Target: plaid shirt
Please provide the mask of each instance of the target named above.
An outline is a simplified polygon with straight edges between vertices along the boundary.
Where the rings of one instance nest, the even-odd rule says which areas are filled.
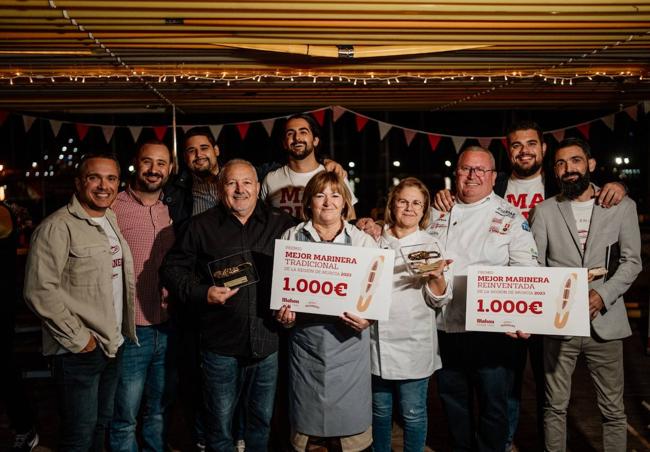
[[[112,207],[116,215],[120,229],[128,244],[133,255],[136,283],[135,323],[139,326],[147,326],[161,323],[167,320],[167,315],[165,303],[166,291],[162,288],[159,278],[159,269],[165,256],[174,243],[175,237],[167,206],[160,199],[152,206],[145,206],[129,186],[125,191],[119,193]]]

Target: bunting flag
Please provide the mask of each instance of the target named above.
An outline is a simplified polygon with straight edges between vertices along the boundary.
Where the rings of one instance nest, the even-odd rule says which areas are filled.
[[[384,141],[383,140],[391,129],[393,125],[384,122],[378,121],[377,124],[378,122],[379,137],[380,141]]]
[[[601,118],[602,122],[611,130],[615,129],[614,128],[615,119],[615,115],[613,114],[605,117]]]
[[[246,138],[250,126],[250,122],[243,122],[241,123],[237,123],[236,126],[242,141]]]
[[[104,137],[107,144],[111,141],[113,134],[114,134],[115,126],[102,126],[102,132]]]
[[[558,143],[562,141],[564,139],[565,133],[565,129],[560,129],[562,130],[557,130],[552,132],[552,136],[555,138]]]
[[[417,133],[416,130],[404,128],[403,130],[405,139],[407,146],[410,146],[413,140]]]
[[[589,140],[590,128],[591,123],[586,123],[576,126],[576,127],[583,136],[587,141]]]
[[[89,126],[86,124],[76,123],[75,125],[77,132],[80,141],[83,141],[87,134],[89,130]]]
[[[268,119],[261,121],[263,126],[266,131],[268,136],[271,137],[275,122],[275,118],[270,118],[272,119]]]
[[[501,136],[500,141],[502,145],[505,150],[508,150],[508,146],[507,137],[502,137]]]
[[[435,152],[440,141],[442,137],[440,135],[428,134],[428,139],[431,149],[432,152]]]
[[[321,127],[323,126],[324,122],[325,113],[326,109],[320,109],[312,112],[311,113],[311,114],[316,120]]]
[[[344,114],[346,110],[342,107],[338,106],[333,106],[332,109],[333,114],[332,117],[333,122],[337,122],[340,117]]]
[[[223,125],[213,125],[209,126],[209,128],[212,133],[215,142],[217,141],[220,135]]]
[[[156,137],[159,141],[163,140],[167,130],[167,126],[156,126],[158,127],[153,127],[154,133]]]
[[[36,119],[36,117],[31,116],[23,115],[23,119],[24,129],[26,133],[30,130],[33,124]]]
[[[490,144],[491,144],[492,138],[493,137],[478,137],[477,139],[479,143],[480,146],[485,149],[488,149]]]
[[[0,125],[3,125],[9,114],[9,112],[8,111],[4,111],[0,110]]]
[[[50,125],[53,133],[55,137],[58,137],[61,127],[62,123],[61,121],[53,120],[49,120]]]
[[[129,126],[128,128],[132,136],[134,142],[138,143],[139,138],[143,128],[142,126]]]
[[[624,111],[635,121],[637,121],[638,110],[638,106],[636,105],[625,108]]]
[[[184,134],[188,132],[187,131],[196,126],[190,125],[182,125],[181,128]]]
[[[459,153],[464,142],[465,142],[466,138],[464,137],[455,136],[451,136],[451,137],[456,153]]]
[[[369,119],[367,117],[359,115],[355,115],[355,119],[357,132],[361,132],[367,123]]]

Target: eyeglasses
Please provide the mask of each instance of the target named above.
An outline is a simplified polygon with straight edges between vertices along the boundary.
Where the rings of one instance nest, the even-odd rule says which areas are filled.
[[[457,168],[457,174],[464,175],[470,175],[472,171],[477,175],[475,176],[481,177],[485,176],[486,173],[496,171],[493,169],[487,169],[480,167],[475,167],[464,166]]]
[[[399,208],[404,209],[408,208],[409,204],[411,206],[413,210],[422,210],[424,206],[424,202],[417,200],[409,201],[405,199],[396,199],[396,204]]]

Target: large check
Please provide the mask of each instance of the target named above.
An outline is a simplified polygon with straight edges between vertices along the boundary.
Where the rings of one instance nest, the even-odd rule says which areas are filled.
[[[468,269],[466,311],[466,329],[475,331],[508,332],[520,331],[528,333],[574,336],[590,336],[590,320],[589,316],[587,270],[583,268],[543,267],[505,267],[471,266]]]
[[[394,251],[376,248],[369,248],[307,242],[276,240],[275,247],[271,301],[271,309],[278,309],[286,304],[294,311],[338,316],[345,312],[349,312],[363,318],[387,321],[389,312],[394,259]]]

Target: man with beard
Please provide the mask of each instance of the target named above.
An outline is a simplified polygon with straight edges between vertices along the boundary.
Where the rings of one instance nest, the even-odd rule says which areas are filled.
[[[119,164],[115,156],[108,154],[93,154],[84,156],[78,167],[75,179],[75,193],[68,204],[44,219],[32,235],[30,250],[27,260],[24,293],[25,301],[43,322],[43,354],[52,356],[52,368],[60,406],[60,441],[58,451],[103,451],[106,430],[112,417],[124,337],[136,342],[134,322],[134,291],[135,283],[131,253],[110,207],[117,195],[120,177]]]
[[[110,429],[110,443],[112,452],[139,450],[136,435],[136,420],[142,404],[142,449],[161,452],[165,450],[165,411],[171,399],[173,380],[173,365],[169,350],[171,343],[165,293],[160,283],[158,273],[164,257],[175,241],[168,208],[161,200],[162,190],[172,170],[171,152],[163,142],[151,139],[140,146],[134,160],[135,176],[125,191],[119,193],[112,208],[116,215],[118,224],[132,252],[136,281],[135,313],[136,333],[139,343],[126,339],[123,349],[122,364],[116,394],[114,417]]]
[[[318,124],[311,115],[304,114],[299,114],[289,117],[286,123],[282,143],[288,155],[288,163],[274,171],[269,172],[263,180],[260,195],[262,200],[275,207],[280,208],[296,218],[302,219],[302,194],[306,185],[315,174],[325,170],[334,171],[344,179],[351,193],[353,192],[340,165],[330,161],[325,165],[319,162],[316,154],[320,141],[320,129]],[[355,197],[353,203],[358,202]]]
[[[635,202],[625,197],[618,205],[605,209],[595,207],[595,199],[599,190],[589,179],[596,165],[588,144],[580,139],[570,138],[561,142],[554,158],[554,171],[560,186],[560,193],[538,205],[531,214],[532,230],[539,252],[539,264],[552,267],[581,267],[590,269],[589,298],[589,310],[591,318],[591,337],[544,337],[545,402],[544,409],[545,450],[562,451],[566,450],[566,414],[570,398],[571,378],[579,355],[584,354],[592,379],[596,387],[597,402],[603,419],[604,451],[626,451],[627,427],[623,401],[624,380],[622,339],[631,334],[623,296],[641,270],[641,243]]]

